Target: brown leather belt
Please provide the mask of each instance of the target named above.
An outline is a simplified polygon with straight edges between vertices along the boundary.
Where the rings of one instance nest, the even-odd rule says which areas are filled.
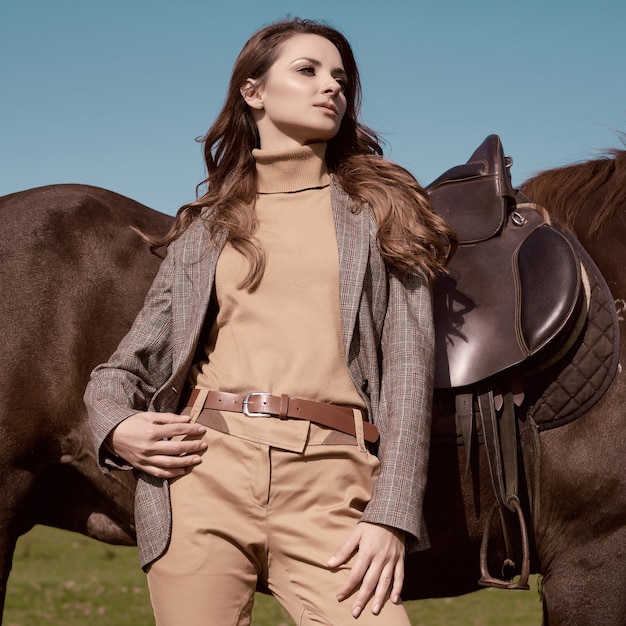
[[[341,406],[289,397],[288,395],[275,396],[265,392],[252,392],[245,394],[237,394],[225,392],[209,391],[203,407],[205,409],[240,412],[250,417],[271,417],[301,419],[345,433],[356,436],[353,409]],[[377,427],[365,419],[361,410],[359,409],[363,418],[363,432],[365,441],[373,443],[377,441],[379,436]],[[193,406],[200,390],[196,388],[191,393],[187,402],[187,406]]]

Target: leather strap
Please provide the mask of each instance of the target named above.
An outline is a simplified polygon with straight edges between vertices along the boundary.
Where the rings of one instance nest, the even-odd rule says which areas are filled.
[[[203,406],[204,409],[209,409],[225,411],[240,412],[252,418],[261,416],[285,419],[289,418],[306,420],[351,435],[356,436],[353,408],[289,397],[286,395],[276,396],[263,392],[253,392],[246,394],[236,394],[227,392],[209,391]],[[374,444],[379,438],[378,428],[367,420],[363,414],[363,422],[364,440]],[[200,390],[196,388],[191,393],[186,406],[193,406]]]

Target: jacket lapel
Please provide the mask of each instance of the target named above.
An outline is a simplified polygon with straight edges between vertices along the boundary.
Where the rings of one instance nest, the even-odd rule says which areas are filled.
[[[369,248],[369,213],[363,209],[355,213],[351,210],[352,200],[339,186],[335,181],[333,176],[331,184],[331,202],[339,255],[339,272],[340,306],[344,347],[348,355],[351,343],[363,288],[363,283],[368,260]]]

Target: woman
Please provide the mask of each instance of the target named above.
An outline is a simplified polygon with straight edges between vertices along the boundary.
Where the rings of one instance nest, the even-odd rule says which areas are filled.
[[[208,189],[201,199],[182,207],[167,238],[168,252],[137,320],[109,361],[95,369],[85,395],[102,468],[139,469],[136,502],[137,535],[157,624],[248,624],[256,585],[268,587],[298,624],[345,624],[360,616],[364,624],[409,624],[400,599],[405,551],[429,547],[422,516],[429,439],[433,354],[433,333],[429,281],[445,262],[454,238],[445,223],[432,213],[423,190],[408,172],[384,159],[376,135],[359,122],[360,82],[350,45],[339,32],[323,24],[295,19],[272,24],[253,34],[236,60],[224,108],[204,139]]]

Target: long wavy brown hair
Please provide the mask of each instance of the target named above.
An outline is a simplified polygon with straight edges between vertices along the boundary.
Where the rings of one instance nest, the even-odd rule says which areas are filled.
[[[378,228],[378,246],[386,262],[403,272],[413,271],[417,266],[431,279],[443,268],[455,245],[454,233],[447,223],[433,212],[427,194],[408,171],[385,159],[377,134],[359,121],[361,104],[361,86],[359,74],[352,50],[346,38],[337,30],[323,23],[295,18],[274,23],[259,30],[247,41],[235,62],[223,109],[203,139],[207,176],[199,187],[206,186],[206,192],[195,201],[181,207],[170,230],[162,240],[148,240],[155,247],[169,244],[181,235],[193,220],[200,216],[204,207],[211,208],[205,223],[213,237],[225,229],[228,241],[249,261],[249,272],[240,287],[253,291],[258,285],[265,269],[265,256],[254,236],[258,223],[254,208],[257,188],[257,176],[252,150],[259,147],[259,136],[250,109],[240,93],[248,78],[262,86],[285,41],[296,34],[313,34],[321,36],[333,43],[340,53],[347,77],[345,87],[347,108],[337,135],[327,142],[326,160],[329,171],[354,201],[353,210],[358,211],[365,202],[373,208]]]

